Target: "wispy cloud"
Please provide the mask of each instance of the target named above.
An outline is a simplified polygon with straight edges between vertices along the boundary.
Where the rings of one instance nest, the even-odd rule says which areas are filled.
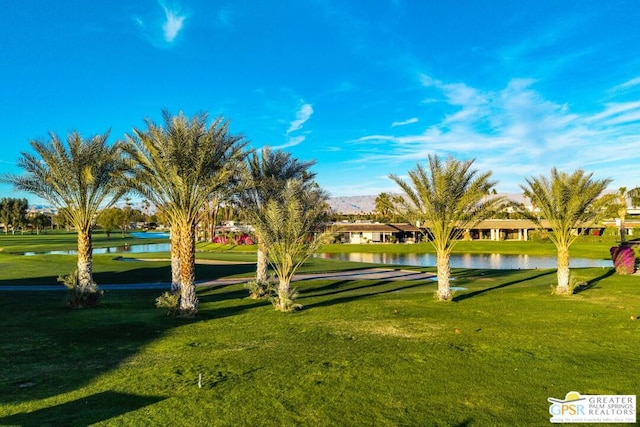
[[[162,4],[165,14],[166,20],[162,26],[163,31],[165,40],[169,43],[172,43],[182,28],[186,15],[180,15],[179,12],[173,10]]]
[[[304,102],[297,111],[295,120],[291,121],[288,129],[285,134],[286,138],[286,142],[274,148],[275,149],[283,149],[301,144],[306,139],[306,135],[294,135],[303,128],[304,124],[310,119],[314,111],[312,105]]]
[[[610,92],[617,92],[626,91],[630,89],[640,85],[640,77],[636,77],[612,88]]]
[[[296,119],[291,122],[286,134],[289,134],[297,130],[301,129],[305,122],[309,120],[309,119],[313,113],[313,107],[309,104],[303,104],[297,112],[296,115]]]
[[[415,117],[402,121],[396,121],[392,122],[391,126],[394,127],[403,126],[416,123],[420,121],[419,120],[417,117]]]
[[[160,48],[168,47],[172,45],[184,27],[185,20],[187,19],[187,14],[176,4],[169,5],[163,1],[158,0],[158,5],[163,13],[156,9],[155,12],[146,14],[145,17],[135,16],[134,21],[143,37],[149,41],[154,46]]]
[[[423,163],[429,154],[450,155],[463,159],[475,158],[477,168],[491,170],[507,191],[518,191],[518,184],[523,182],[523,177],[545,173],[553,166],[569,170],[580,168],[592,171],[598,175],[616,177],[622,176],[616,166],[640,162],[640,154],[635,147],[640,146],[640,101],[604,104],[596,113],[575,113],[566,105],[551,101],[535,90],[536,81],[529,79],[512,79],[504,88],[497,90],[483,90],[460,83],[443,82],[423,74],[420,79],[424,86],[439,91],[442,115],[436,122],[419,133],[411,135],[380,134],[363,136],[351,142],[365,151],[356,162],[371,164],[386,164],[402,173],[402,168],[413,168],[416,162]],[[640,172],[634,171],[624,178],[640,182]]]

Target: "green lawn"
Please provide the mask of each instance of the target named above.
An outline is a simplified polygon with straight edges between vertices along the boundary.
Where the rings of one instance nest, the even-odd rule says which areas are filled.
[[[200,290],[200,312],[196,320],[170,319],[152,305],[158,291],[114,291],[107,294],[100,309],[73,311],[62,307],[62,292],[2,292],[0,311],[3,338],[0,342],[0,424],[18,425],[244,425],[546,425],[549,418],[547,397],[561,398],[573,389],[583,394],[637,394],[640,384],[635,372],[640,341],[640,316],[640,278],[613,275],[610,269],[584,269],[573,273],[588,284],[584,291],[568,298],[551,295],[554,270],[516,271],[474,270],[454,271],[455,285],[468,288],[457,293],[453,304],[433,301],[433,282],[311,281],[298,284],[304,310],[290,315],[275,312],[268,302],[250,300],[240,284]]]
[[[569,390],[587,394],[638,394],[640,378],[635,374],[640,337],[640,276],[616,276],[611,269],[572,269],[574,281],[583,285],[580,293],[567,297],[552,295],[555,270],[453,270],[454,286],[467,289],[457,291],[453,303],[436,303],[433,298],[436,284],[428,281],[321,280],[297,282],[303,310],[289,315],[274,311],[269,302],[251,300],[242,285],[229,285],[199,290],[199,315],[193,320],[169,318],[153,304],[160,291],[108,291],[97,309],[73,310],[63,307],[64,292],[0,292],[0,425],[285,425],[396,425],[479,426],[548,425],[548,397],[563,398]],[[75,256],[43,255],[29,257],[0,253],[0,284],[55,283],[55,277],[74,268]],[[125,283],[169,280],[169,262],[125,262],[112,255],[98,255],[94,258],[97,283]],[[251,277],[255,264],[198,265],[197,278]],[[198,258],[253,262],[255,252],[198,252]],[[303,268],[306,272],[348,269],[365,265],[314,259]],[[15,236],[14,248],[28,247]],[[139,255],[163,259],[167,253]]]

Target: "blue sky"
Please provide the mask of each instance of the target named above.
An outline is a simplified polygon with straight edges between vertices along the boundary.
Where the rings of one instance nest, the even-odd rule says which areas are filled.
[[[517,192],[525,177],[548,173],[552,165],[569,172],[581,167],[599,178],[613,178],[612,188],[640,186],[640,2],[611,0],[465,1],[389,0],[175,1],[143,0],[130,2],[25,0],[4,3],[0,25],[0,172],[21,172],[14,164],[22,151],[30,151],[29,140],[77,130],[87,137],[110,129],[113,142],[135,127],[144,127],[143,119],[160,120],[162,108],[189,115],[204,111],[229,118],[233,132],[244,134],[254,148],[281,148],[304,160],[315,159],[319,184],[334,196],[373,195],[396,189],[388,174],[404,175],[418,163],[425,163],[428,153],[474,160],[479,171],[493,170],[499,192]],[[9,186],[1,185],[0,196],[16,197]]]

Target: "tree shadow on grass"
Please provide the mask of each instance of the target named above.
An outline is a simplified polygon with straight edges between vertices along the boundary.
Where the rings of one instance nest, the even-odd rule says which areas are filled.
[[[322,286],[316,287],[301,288],[295,285],[300,282],[293,283],[296,288],[301,296],[309,297],[313,297],[332,294],[341,292],[348,291],[355,288],[345,288],[344,285],[348,284],[353,282],[353,280],[345,279],[347,280],[336,280]],[[328,280],[327,278],[322,280]]]
[[[89,425],[107,420],[161,401],[166,397],[154,396],[144,396],[110,391],[106,391],[72,401],[26,413],[21,413],[7,416],[0,418],[0,424],[5,425],[37,426]]]
[[[578,294],[590,289],[594,288],[600,281],[611,276],[615,273],[615,269],[610,268],[603,274],[599,276],[589,280],[575,287],[573,291],[574,294]]]
[[[109,292],[99,306],[93,309],[75,310],[64,307],[64,293],[55,291],[45,292],[35,292],[31,295],[20,292],[4,292],[0,304],[0,323],[3,329],[3,338],[0,342],[0,403],[34,401],[76,390],[98,376],[117,368],[123,361],[136,354],[149,343],[161,337],[170,330],[180,326],[179,322],[163,321],[162,312],[153,307],[154,298],[158,296],[158,290],[146,291],[117,291]]]
[[[327,298],[317,302],[307,303],[300,299],[305,309],[329,306],[346,303],[364,298],[391,293],[423,286],[427,284],[433,284],[433,282],[416,281],[415,283],[387,281],[373,281],[364,285],[347,288],[319,295],[322,297],[333,296],[344,293],[351,292],[358,292],[355,294],[346,296]],[[403,286],[392,286],[390,285],[403,283]],[[370,292],[359,292],[368,289]],[[313,298],[318,297],[314,294]]]
[[[501,289],[521,283],[552,274],[556,274],[554,270],[546,270],[531,276],[527,276],[519,279],[510,281],[494,286],[475,291],[465,293],[455,297],[451,300],[455,302],[460,302],[470,298],[478,296],[488,292],[496,290]]]

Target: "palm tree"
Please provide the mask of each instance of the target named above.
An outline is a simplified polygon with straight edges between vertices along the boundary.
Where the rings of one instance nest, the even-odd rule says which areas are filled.
[[[67,135],[67,148],[55,133],[49,133],[49,141],[31,141],[31,145],[36,155],[23,152],[17,164],[26,171],[26,175],[4,175],[3,181],[12,183],[16,190],[29,192],[46,200],[65,214],[66,220],[74,226],[78,234],[78,255],[77,264],[79,295],[96,290],[92,275],[92,229],[98,210],[111,206],[125,193],[124,176],[128,168],[121,155],[121,144],[107,145],[108,132],[85,139],[77,131]]]
[[[479,174],[477,170],[471,169],[475,160],[459,161],[450,157],[444,162],[437,156],[428,156],[428,171],[419,164],[409,173],[410,183],[393,174],[389,177],[397,183],[406,195],[397,205],[399,212],[418,226],[422,225],[429,228],[431,245],[436,249],[438,286],[437,299],[441,301],[449,301],[452,296],[450,288],[450,255],[454,246],[466,229],[472,228],[479,222],[490,217],[502,207],[503,198],[499,197],[486,198],[487,193],[496,183],[490,180],[491,172]]]
[[[385,192],[382,192],[376,197],[375,202],[375,212],[383,219],[388,217],[392,211],[393,205],[392,198],[390,194]]]
[[[606,206],[611,204],[617,194],[601,195],[612,180],[608,179],[596,180],[592,179],[593,174],[579,169],[570,174],[559,171],[553,167],[549,177],[544,176],[534,177],[526,179],[526,185],[521,185],[525,196],[530,199],[537,211],[529,211],[522,205],[515,205],[521,215],[530,220],[540,229],[544,229],[543,221],[547,221],[551,229],[550,238],[557,248],[557,285],[556,292],[560,294],[570,294],[569,246],[578,238],[577,228],[587,226],[595,222],[604,215]]]
[[[264,147],[259,155],[254,152],[247,160],[245,190],[240,194],[239,201],[247,216],[251,219],[255,218],[270,200],[280,197],[286,182],[291,179],[299,179],[304,187],[310,186],[316,175],[308,170],[314,165],[315,161],[302,162],[287,153],[280,150],[274,151],[268,147]],[[257,266],[256,279],[257,283],[265,283],[267,279],[267,267],[268,263],[267,248],[258,236]]]
[[[180,293],[178,310],[183,315],[188,316],[197,314],[197,299],[195,289],[195,229],[202,210],[213,193],[225,185],[237,163],[242,161],[246,155],[244,148],[247,144],[241,136],[229,134],[229,122],[217,117],[209,126],[207,114],[199,114],[189,119],[182,114],[171,116],[167,111],[163,111],[163,125],[158,125],[146,118],[146,130],[134,129],[132,133],[126,135],[126,150],[136,166],[131,184],[143,197],[151,202],[166,215],[171,229],[172,291]]]
[[[258,238],[267,249],[268,259],[278,278],[277,296],[273,300],[275,308],[280,311],[292,311],[302,306],[295,303],[296,293],[291,287],[291,280],[298,269],[319,247],[330,236],[329,232],[319,233],[319,229],[327,218],[326,193],[317,187],[309,187],[302,180],[294,179],[286,181],[280,195],[269,199],[266,204],[253,218],[253,222]]]
[[[621,245],[626,245],[626,232],[625,223],[627,212],[627,206],[628,200],[634,201],[640,194],[640,187],[636,187],[632,189],[627,191],[627,187],[620,187],[618,191],[617,198],[618,196],[617,213],[618,217],[620,220],[620,224],[619,228]]]

